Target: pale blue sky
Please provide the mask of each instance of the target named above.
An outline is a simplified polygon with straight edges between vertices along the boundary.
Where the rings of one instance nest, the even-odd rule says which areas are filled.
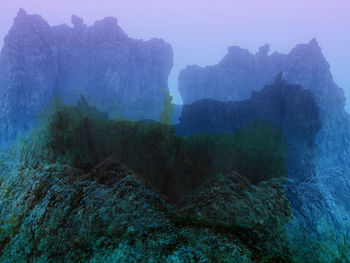
[[[308,42],[311,38],[316,37],[331,65],[332,72],[338,85],[344,88],[350,97],[350,0],[263,0],[230,0],[128,0],[2,0],[0,7],[0,47],[4,37],[11,25],[19,7],[23,7],[29,13],[40,14],[52,25],[70,22],[71,15],[75,14],[82,17],[88,25],[106,16],[113,16],[117,17],[121,26],[130,37],[148,39],[155,37],[163,38],[174,47],[174,67],[169,80],[169,85],[177,103],[181,101],[177,91],[177,77],[180,70],[190,64],[207,65],[216,64],[225,54],[229,45],[239,45],[255,53],[262,44],[269,43],[272,51],[288,52],[298,43]]]

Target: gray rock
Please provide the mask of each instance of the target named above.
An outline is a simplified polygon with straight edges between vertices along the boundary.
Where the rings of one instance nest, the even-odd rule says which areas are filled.
[[[269,85],[273,83],[276,76],[279,72],[283,72],[283,78],[290,84],[295,84],[308,89],[316,89],[325,86],[334,85],[332,77],[329,69],[329,65],[322,54],[321,49],[318,45],[316,39],[312,39],[308,44],[299,44],[288,54],[282,54],[275,52],[268,56],[269,49],[269,45],[262,46],[256,54],[251,54],[248,50],[235,46],[230,47],[227,54],[217,65],[209,66],[202,68],[195,65],[189,66],[180,72],[179,79],[179,91],[182,97],[184,104],[189,104],[195,101],[203,99],[213,99],[221,101],[232,101],[249,99],[253,91],[261,90],[265,85]]]
[[[170,45],[159,39],[152,39],[148,41],[136,40],[129,38],[118,25],[117,19],[109,17],[97,22],[91,26],[85,26],[82,19],[76,16],[72,16],[72,28],[64,24],[59,26],[50,27],[44,19],[36,15],[28,15],[22,8],[14,21],[13,25],[5,39],[0,59],[0,144],[4,144],[15,139],[17,135],[29,130],[35,123],[36,117],[50,101],[53,96],[58,96],[66,103],[76,102],[82,94],[91,106],[95,106],[102,111],[108,112],[110,117],[127,117],[137,119],[143,119],[148,118],[157,119],[162,107],[163,91],[167,86],[167,82],[173,61],[173,55]]]
[[[215,188],[208,187],[196,192],[188,199],[197,201],[193,204],[183,201],[178,211],[153,189],[145,179],[135,174],[115,158],[110,157],[96,166],[88,173],[67,165],[53,164],[44,159],[36,170],[23,164],[11,167],[11,174],[1,171],[0,212],[0,262],[172,262],[258,262],[258,259],[284,259],[279,254],[264,249],[273,247],[282,239],[277,235],[268,240],[265,239],[266,231],[273,230],[275,234],[289,219],[289,206],[284,187],[273,181],[265,182],[257,186],[249,186],[245,180],[237,175],[224,177],[214,184]],[[224,206],[224,198],[240,202],[233,206],[226,207],[222,216],[204,215],[198,218],[192,217],[192,210],[197,209],[205,212],[201,199],[207,200],[208,207]],[[254,207],[254,214],[247,215],[249,205]],[[256,222],[263,224],[264,228],[258,228]],[[270,197],[268,204],[263,200]],[[260,239],[252,239],[253,235]]]
[[[295,257],[303,262],[334,262],[338,259],[348,261],[350,257],[348,248],[350,243],[348,236],[350,225],[349,207],[350,201],[350,166],[348,161],[350,157],[350,119],[344,108],[344,96],[342,90],[335,84],[329,71],[329,65],[321,54],[320,49],[314,40],[307,45],[298,45],[289,55],[290,65],[289,70],[284,73],[284,81],[280,73],[273,85],[266,87],[260,91],[252,93],[250,100],[241,101],[221,102],[213,100],[201,100],[190,105],[184,106],[180,123],[177,127],[178,133],[187,134],[198,132],[230,132],[250,121],[261,119],[270,121],[283,128],[289,145],[287,162],[289,177],[287,185],[288,194],[292,209],[293,219],[289,227],[289,232],[291,244],[295,249]],[[287,83],[300,83],[301,87]]]

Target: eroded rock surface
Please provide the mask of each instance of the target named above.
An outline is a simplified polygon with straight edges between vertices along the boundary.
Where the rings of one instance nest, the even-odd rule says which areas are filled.
[[[196,101],[204,99],[212,99],[220,101],[236,101],[250,99],[252,92],[261,90],[267,85],[271,85],[278,73],[283,72],[283,78],[290,84],[300,85],[302,88],[316,90],[331,86],[333,91],[339,93],[339,97],[343,100],[342,90],[337,87],[334,83],[329,69],[329,65],[322,53],[316,39],[312,39],[308,44],[299,44],[288,54],[283,54],[276,52],[269,55],[269,45],[262,46],[256,54],[252,54],[248,50],[235,46],[230,47],[227,54],[218,64],[202,68],[196,65],[192,65],[181,71],[179,77],[179,91],[182,97],[184,104],[190,104]]]
[[[350,255],[348,248],[349,241],[347,234],[350,228],[349,205],[350,199],[348,193],[350,189],[350,168],[348,160],[350,156],[350,119],[344,108],[344,96],[342,91],[333,81],[328,65],[315,41],[305,45],[298,45],[289,56],[293,57],[294,70],[279,75],[273,84],[257,92],[253,92],[249,100],[241,101],[223,102],[212,100],[202,100],[184,107],[181,122],[177,129],[179,133],[188,134],[196,132],[211,132],[216,133],[233,131],[245,123],[259,119],[270,121],[276,124],[283,129],[288,143],[288,152],[287,163],[289,178],[287,186],[289,199],[292,207],[293,221],[290,225],[291,242],[296,249],[299,260],[307,260],[307,262],[333,262],[339,259],[348,260]],[[297,81],[301,85],[289,85]]]
[[[13,25],[5,39],[0,59],[0,142],[4,145],[14,140],[16,136],[32,128],[39,112],[49,103],[53,96],[59,97],[65,102],[76,102],[81,94],[88,100],[89,104],[109,113],[110,117],[126,117],[138,119],[157,118],[162,108],[163,92],[167,86],[167,82],[173,61],[173,56],[171,46],[159,39],[152,39],[148,41],[137,40],[129,38],[119,26],[117,19],[109,17],[95,23],[91,26],[84,25],[83,20],[76,16],[72,16],[72,28],[65,24],[51,27],[44,19],[37,15],[28,15],[22,8],[14,20]]]
[[[278,230],[283,228],[290,218],[290,211],[285,189],[278,181],[265,182],[257,186],[251,186],[247,180],[236,175],[221,178],[215,184],[210,183],[179,203],[178,209],[171,205],[141,177],[136,175],[115,158],[111,157],[95,166],[89,173],[70,166],[51,163],[43,160],[40,166],[34,169],[22,162],[10,168],[11,174],[2,171],[0,198],[0,218],[1,222],[0,241],[0,262],[238,262],[261,262],[261,260],[276,260],[283,263],[288,256],[288,247],[282,248],[287,240]],[[225,201],[234,201],[238,203],[227,206]],[[191,210],[198,210],[203,212],[202,216]],[[223,211],[216,215],[217,208]],[[268,238],[266,233],[275,234]]]

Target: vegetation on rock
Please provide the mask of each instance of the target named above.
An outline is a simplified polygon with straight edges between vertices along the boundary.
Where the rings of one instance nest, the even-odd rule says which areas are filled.
[[[162,193],[173,199],[178,199],[198,186],[207,179],[220,174],[227,174],[235,170],[255,184],[274,177],[286,177],[285,167],[286,147],[282,133],[271,124],[260,121],[249,124],[233,133],[227,134],[196,134],[188,136],[178,136],[172,128],[163,123],[153,122],[142,122],[118,121],[96,118],[97,114],[91,109],[85,107],[64,107],[49,116],[45,125],[34,131],[23,149],[23,161],[35,169],[44,160],[54,163],[64,164],[87,171],[110,156],[114,156],[137,173],[143,176]]]
[[[168,125],[171,125],[173,120],[172,119],[175,108],[175,106],[172,102],[173,97],[171,96],[170,95],[169,90],[167,87],[163,92],[163,106],[160,116],[159,114],[159,119],[161,123]]]
[[[252,123],[230,134],[196,134],[188,136],[178,136],[172,127],[159,122],[138,122],[109,120],[94,108],[88,106],[83,97],[76,107],[63,106],[59,101],[43,118],[31,135],[18,143],[19,160],[15,166],[1,169],[4,178],[1,182],[0,201],[0,260],[22,262],[265,262],[286,262],[290,259],[284,228],[290,217],[289,203],[281,179],[285,177],[284,162],[286,151],[282,133],[268,123],[260,121]],[[3,157],[16,159],[15,154],[3,153]]]

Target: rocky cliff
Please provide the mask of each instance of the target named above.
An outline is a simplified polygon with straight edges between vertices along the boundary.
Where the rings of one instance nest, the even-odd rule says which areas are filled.
[[[275,123],[283,129],[288,142],[289,151],[287,161],[289,177],[287,186],[289,199],[291,203],[294,219],[290,225],[290,232],[291,244],[296,248],[295,257],[303,262],[334,262],[338,259],[345,260],[339,262],[347,262],[349,258],[349,240],[347,234],[350,228],[349,205],[350,173],[348,160],[350,156],[350,118],[344,110],[344,96],[341,89],[335,84],[329,71],[329,65],[324,58],[317,42],[313,41],[306,45],[298,45],[289,55],[290,67],[288,71],[279,74],[273,85],[267,86],[260,91],[252,93],[250,100],[231,102],[222,102],[211,100],[204,100],[196,102],[191,105],[184,106],[180,124],[177,128],[179,133],[187,134],[195,132],[210,132],[217,133],[233,131],[245,123],[257,119],[267,120]],[[299,83],[299,85],[290,85],[286,83]]]
[[[159,158],[155,156],[162,141],[154,141],[146,151],[140,145],[146,138],[150,141],[151,137],[140,137],[140,129],[134,134],[135,146],[130,145],[117,133],[118,129],[125,131],[125,123],[110,120],[92,119],[87,118],[85,106],[81,102],[79,107],[69,107],[53,116],[43,127],[34,130],[31,137],[27,137],[19,149],[15,148],[9,152],[1,152],[0,161],[0,262],[166,262],[170,263],[181,262],[288,262],[291,255],[285,228],[290,219],[290,208],[285,189],[281,179],[273,179],[252,185],[250,181],[235,172],[215,177],[176,203],[170,202],[168,197],[159,193],[159,187],[152,178],[163,178],[162,182],[168,182],[171,174],[178,174],[183,167],[178,165],[168,173],[152,170],[150,176],[139,175],[120,162],[119,158],[126,160],[133,166],[143,160],[148,166],[159,166]],[[60,118],[65,111],[75,112],[72,117],[80,116],[82,122],[74,122],[69,118]],[[139,152],[143,155],[133,159],[132,152]],[[114,151],[119,151],[118,158],[109,156]],[[181,181],[170,181],[172,189]],[[98,112],[93,108],[89,108],[95,117]],[[110,148],[101,143],[94,143],[106,140]],[[84,157],[88,159],[89,165],[84,165]],[[190,179],[184,173],[182,180]],[[160,137],[153,131],[150,136]],[[166,148],[179,147],[166,144]]]
[[[272,84],[276,76],[279,72],[283,72],[284,79],[290,84],[296,84],[300,85],[304,88],[316,88],[321,82],[329,84],[332,80],[328,64],[323,56],[316,40],[312,39],[308,44],[299,44],[288,54],[283,54],[276,52],[269,55],[269,45],[262,46],[256,54],[252,54],[248,50],[235,46],[230,47],[227,54],[217,65],[209,66],[203,68],[195,65],[189,66],[180,72],[179,79],[179,91],[182,97],[184,104],[189,104],[198,100],[205,99],[212,99],[220,101],[233,101],[249,99],[252,92],[260,90],[266,85]]]
[[[73,27],[63,25],[51,27],[44,19],[36,15],[28,15],[22,8],[14,20],[13,25],[5,39],[0,59],[0,141],[5,143],[14,139],[18,133],[29,130],[34,124],[37,115],[50,100],[54,96],[59,96],[65,103],[75,102],[82,93],[90,104],[109,113],[111,117],[127,117],[139,119],[148,118],[157,118],[161,110],[163,98],[162,94],[167,86],[167,81],[172,65],[172,48],[161,39],[152,39],[148,41],[136,40],[129,38],[118,25],[117,19],[109,17],[95,23],[91,26],[84,25],[83,20],[76,16],[72,16]]]
[[[253,187],[243,178],[231,176],[217,182],[214,188],[204,188],[196,193],[188,200],[184,200],[177,210],[172,206],[140,177],[136,175],[115,159],[109,158],[87,173],[69,166],[47,164],[34,170],[21,167],[13,175],[11,180],[7,177],[2,179],[0,223],[0,261],[5,262],[168,262],[265,262],[284,262],[290,256],[284,226],[290,218],[289,206],[284,187],[277,182],[266,182]],[[208,204],[225,206],[225,216],[206,215]],[[231,201],[236,205],[228,207],[224,205],[226,199]],[[197,201],[191,204],[192,197]],[[191,211],[197,210],[196,215]],[[198,216],[200,210],[202,215]]]

